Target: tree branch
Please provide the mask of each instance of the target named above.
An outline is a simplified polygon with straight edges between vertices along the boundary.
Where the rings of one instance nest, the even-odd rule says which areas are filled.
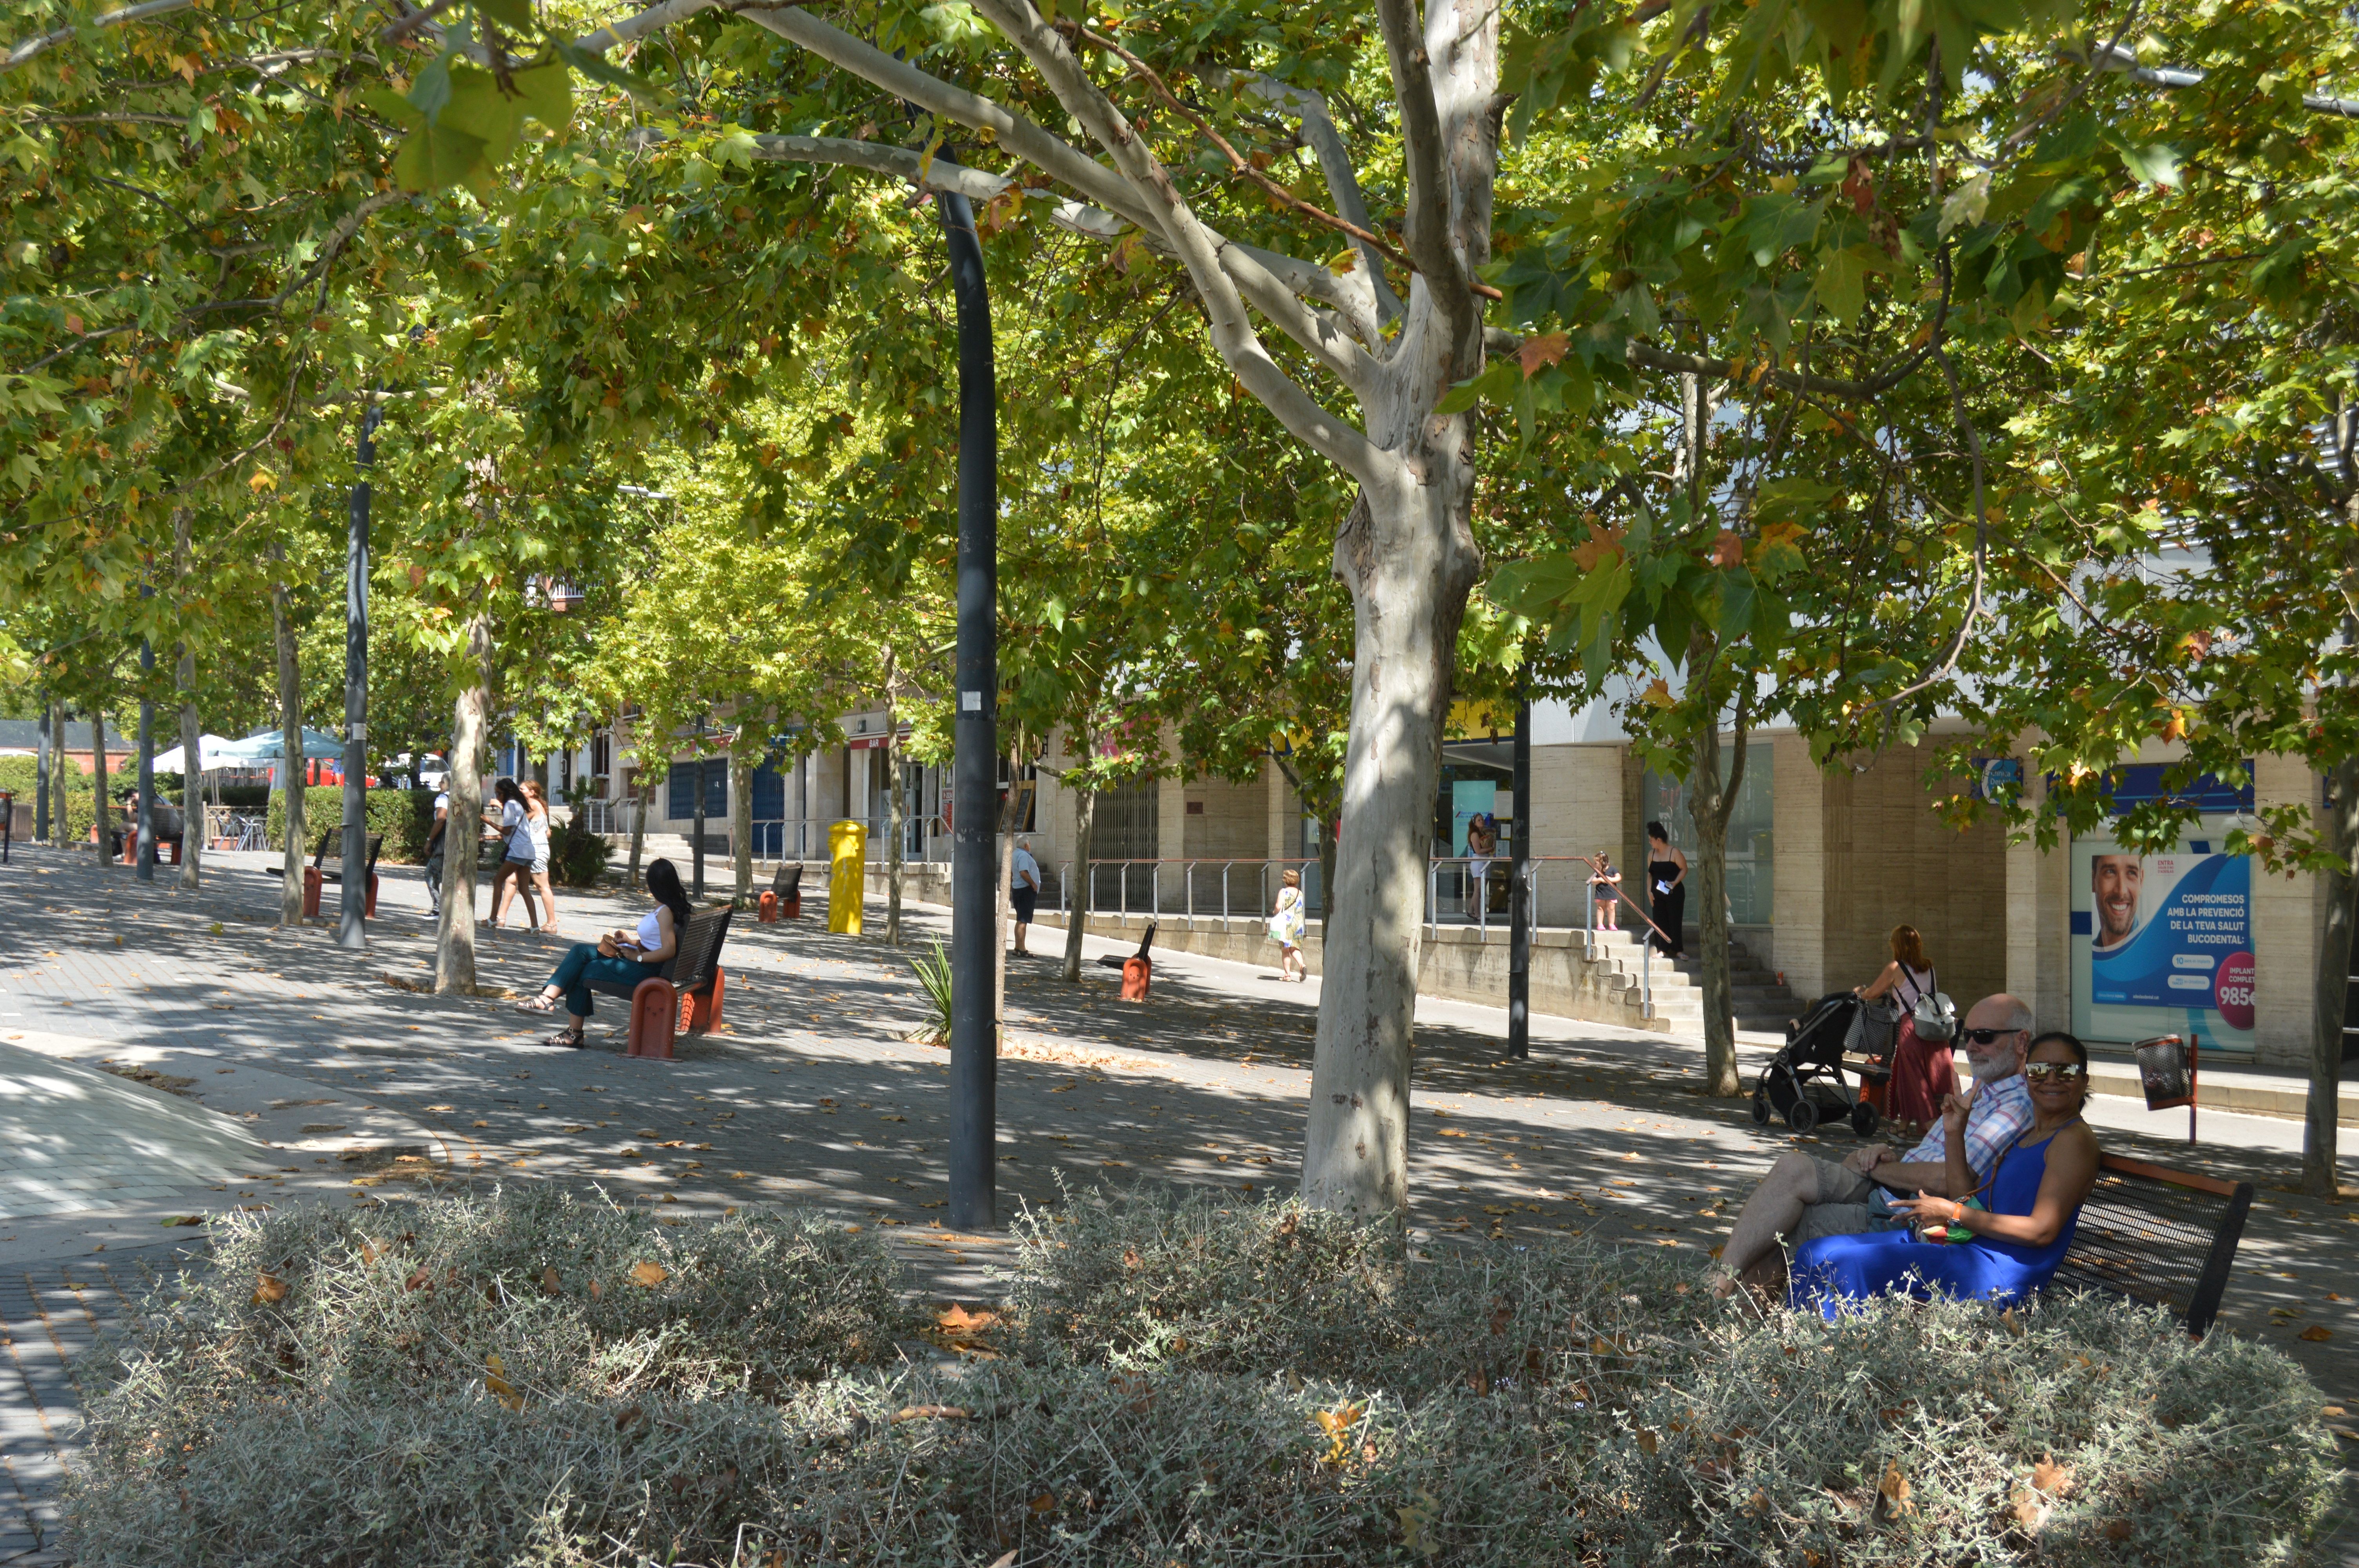
[[[190,8],[196,0],[147,0],[143,3],[103,14],[82,26],[103,29]],[[72,26],[27,38],[14,46],[5,57],[0,57],[0,75],[14,70],[52,47],[71,40],[81,29]]]
[[[1444,143],[1426,47],[1419,34],[1416,9],[1410,0],[1375,0],[1389,58],[1399,108],[1408,196],[1404,227],[1408,251],[1452,329],[1451,341],[1462,342],[1480,330],[1480,312],[1449,243],[1451,196],[1443,154]]]
[[[1322,94],[1253,71],[1210,67],[1201,72],[1206,83],[1218,89],[1233,83],[1298,119],[1301,138],[1317,156],[1337,214],[1363,229],[1375,229],[1349,154]],[[1380,321],[1389,322],[1402,313],[1402,303],[1385,279],[1378,253],[1364,243],[1359,249],[1375,294],[1375,308]]]
[[[1363,433],[1324,408],[1277,365],[1254,330],[1239,289],[1223,265],[1223,243],[1196,218],[1158,159],[1075,59],[1062,37],[1046,24],[1029,0],[976,0],[977,9],[1021,50],[1067,109],[1114,157],[1136,202],[1151,208],[1155,221],[1149,229],[1167,237],[1202,296],[1213,344],[1241,381],[1293,434],[1358,477],[1367,469],[1374,450]],[[1373,384],[1378,366],[1346,339],[1321,357],[1357,391]]]

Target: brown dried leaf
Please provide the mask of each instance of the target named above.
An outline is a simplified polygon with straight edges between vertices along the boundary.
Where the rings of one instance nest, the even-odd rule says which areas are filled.
[[[632,1281],[643,1287],[652,1287],[669,1280],[669,1271],[661,1264],[644,1260],[634,1265],[629,1275]]]
[[[2033,1467],[2031,1484],[2034,1488],[2054,1498],[2067,1496],[2074,1483],[2074,1473],[2071,1467],[2058,1464],[2051,1455],[2045,1457]]]
[[[561,1287],[557,1271],[552,1265],[545,1267],[539,1284],[540,1292],[547,1296],[555,1296],[560,1293]]]
[[[259,1273],[257,1285],[253,1295],[255,1304],[267,1304],[278,1303],[288,1294],[290,1287],[286,1281],[266,1271]]]
[[[2317,1343],[2328,1341],[2332,1338],[2332,1331],[2321,1325],[2313,1325],[2301,1332],[2298,1337],[2304,1341]]]

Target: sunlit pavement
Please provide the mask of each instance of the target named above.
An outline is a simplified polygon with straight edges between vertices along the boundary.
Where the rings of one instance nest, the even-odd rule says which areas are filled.
[[[622,1002],[601,997],[585,1051],[540,1045],[560,1019],[523,1016],[504,1000],[429,995],[432,928],[417,870],[387,866],[365,954],[338,949],[332,918],[295,932],[278,929],[275,856],[212,854],[193,894],[164,866],[152,885],[80,856],[19,845],[0,883],[0,1043],[179,1080],[181,1094],[261,1131],[273,1155],[234,1177],[71,1213],[0,1218],[0,1280],[53,1292],[66,1257],[128,1267],[122,1255],[199,1234],[162,1221],[304,1195],[376,1203],[445,1185],[554,1179],[682,1216],[744,1205],[810,1204],[887,1232],[923,1288],[941,1298],[982,1296],[1006,1241],[943,1231],[948,1054],[911,1040],[926,1010],[906,957],[948,928],[943,910],[914,906],[903,954],[881,944],[882,902],[871,902],[865,938],[828,935],[821,899],[796,923],[732,925],[723,1030],[683,1039],[673,1062],[624,1056]],[[1426,1000],[1419,1005],[1411,1168],[1415,1229],[1430,1240],[1577,1233],[1692,1252],[1699,1271],[1759,1170],[1796,1143],[1836,1159],[1856,1141],[1846,1127],[1804,1138],[1752,1125],[1745,1103],[1702,1098],[1697,1044],[1550,1018],[1535,1019],[1530,1059],[1503,1061],[1504,1012],[1471,1004]],[[1006,1040],[998,1085],[1000,1216],[1055,1198],[1059,1186],[1169,1179],[1254,1196],[1295,1186],[1319,986],[1278,984],[1271,968],[1161,953],[1147,1004],[1121,1002],[1116,972],[1086,961],[1078,987],[1058,979],[1064,933],[1040,929],[1033,956],[1009,960]],[[2334,1396],[2359,1397],[2359,1270],[2352,1260],[2359,1206],[2298,1195],[2299,1123],[2206,1112],[2201,1150],[2189,1152],[2181,1122],[2102,1099],[2093,1114],[2108,1148],[2255,1182],[2260,1189],[2223,1321],[2295,1354]],[[636,921],[638,901],[565,892],[556,937],[480,932],[481,981],[531,995],[571,942]],[[5,1304],[17,1347],[29,1344],[15,1295]],[[1088,960],[1128,947],[1091,940]]]

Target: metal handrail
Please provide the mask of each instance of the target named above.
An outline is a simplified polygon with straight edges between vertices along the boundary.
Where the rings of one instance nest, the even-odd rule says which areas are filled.
[[[1643,921],[1653,934],[1676,947],[1647,912],[1641,909],[1618,883],[1605,881],[1606,870],[1602,856],[1569,857],[1587,864],[1594,875],[1590,886],[1610,888],[1614,897],[1630,907],[1632,913]],[[1640,1013],[1642,1021],[1652,1020],[1651,966],[1654,943],[1642,943]],[[1593,893],[1583,902],[1585,940],[1584,946],[1593,960],[1597,950],[1594,924],[1596,897]]]

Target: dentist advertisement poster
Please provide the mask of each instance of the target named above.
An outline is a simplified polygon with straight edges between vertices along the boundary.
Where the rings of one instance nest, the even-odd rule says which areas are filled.
[[[2253,1045],[2255,954],[2251,931],[2249,860],[2219,851],[2232,819],[2208,815],[2169,853],[2140,855],[2100,836],[2075,836],[2071,845],[2071,935],[2074,1032],[2085,1039],[2117,1043],[2194,1031],[2204,1048],[2250,1049]]]

